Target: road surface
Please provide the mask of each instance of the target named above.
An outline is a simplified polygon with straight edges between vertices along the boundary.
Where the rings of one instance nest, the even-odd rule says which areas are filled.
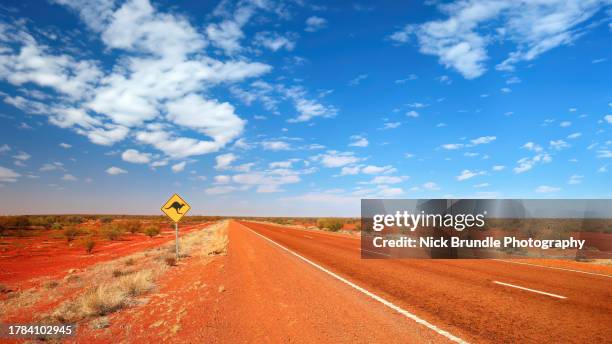
[[[217,338],[240,341],[325,342],[504,342],[538,343],[547,342],[580,343],[612,343],[612,278],[603,274],[591,274],[490,260],[360,260],[359,239],[325,232],[309,231],[252,222],[231,222],[227,270],[231,296],[226,299],[225,319],[240,321],[243,326],[224,325],[229,332]]]

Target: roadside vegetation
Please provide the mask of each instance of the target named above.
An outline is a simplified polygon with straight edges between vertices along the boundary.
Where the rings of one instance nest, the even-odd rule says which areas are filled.
[[[174,256],[174,242],[169,242],[161,246],[143,251],[111,261],[103,262],[81,270],[72,270],[62,279],[44,281],[41,288],[36,288],[15,292],[0,305],[0,317],[9,310],[25,309],[41,298],[50,299],[66,299],[51,311],[32,320],[48,323],[70,323],[91,320],[95,321],[104,316],[122,309],[140,304],[139,296],[155,290],[157,280],[170,269],[179,268],[184,260],[187,265],[190,259],[207,259],[207,257],[226,253],[228,239],[226,222],[219,222],[201,230],[188,233],[179,239],[181,256],[178,262]],[[95,242],[89,237],[84,237],[83,245],[91,251],[95,246]]]

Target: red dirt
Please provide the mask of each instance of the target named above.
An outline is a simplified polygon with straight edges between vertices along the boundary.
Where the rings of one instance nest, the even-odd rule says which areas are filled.
[[[147,304],[110,316],[110,328],[102,330],[94,330],[84,325],[76,342],[99,343],[113,343],[120,338],[132,343],[269,343],[322,343],[327,342],[350,343],[369,343],[444,342],[438,335],[406,321],[403,317],[382,307],[375,302],[308,266],[296,258],[272,246],[239,223],[231,221],[229,231],[230,239],[227,256],[214,258],[208,265],[206,260],[186,262],[184,266],[174,269],[160,281],[159,294],[150,297]]]
[[[0,238],[0,247],[4,248],[0,252],[0,283],[13,290],[20,290],[35,286],[44,278],[58,279],[67,274],[70,269],[81,269],[96,263],[110,260],[149,248],[158,246],[174,239],[174,229],[169,227],[163,227],[161,234],[153,238],[149,238],[143,234],[123,234],[119,240],[113,241],[94,236],[96,244],[91,255],[86,253],[80,236],[69,244],[61,235],[61,230],[49,230],[37,231],[36,235],[31,237]],[[188,233],[199,225],[186,225],[180,227],[180,236]],[[86,227],[92,227],[88,223]]]

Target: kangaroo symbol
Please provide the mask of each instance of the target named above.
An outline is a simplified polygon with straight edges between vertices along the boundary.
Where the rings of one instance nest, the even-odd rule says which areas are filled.
[[[178,211],[186,204],[181,204],[180,202],[176,201],[175,201],[168,207],[164,209],[168,209],[173,208],[177,213],[178,214],[183,214]]]

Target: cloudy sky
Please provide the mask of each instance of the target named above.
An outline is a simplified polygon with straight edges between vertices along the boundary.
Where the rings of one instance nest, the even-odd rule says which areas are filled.
[[[293,215],[359,215],[360,198],[504,197],[509,198],[612,198],[612,45],[612,1],[585,0],[496,0],[440,2],[436,1],[324,2],[260,0],[187,2],[136,0],[54,0],[48,1],[3,1],[0,10],[0,213],[158,213],[160,205],[175,191],[192,204],[192,214]]]

